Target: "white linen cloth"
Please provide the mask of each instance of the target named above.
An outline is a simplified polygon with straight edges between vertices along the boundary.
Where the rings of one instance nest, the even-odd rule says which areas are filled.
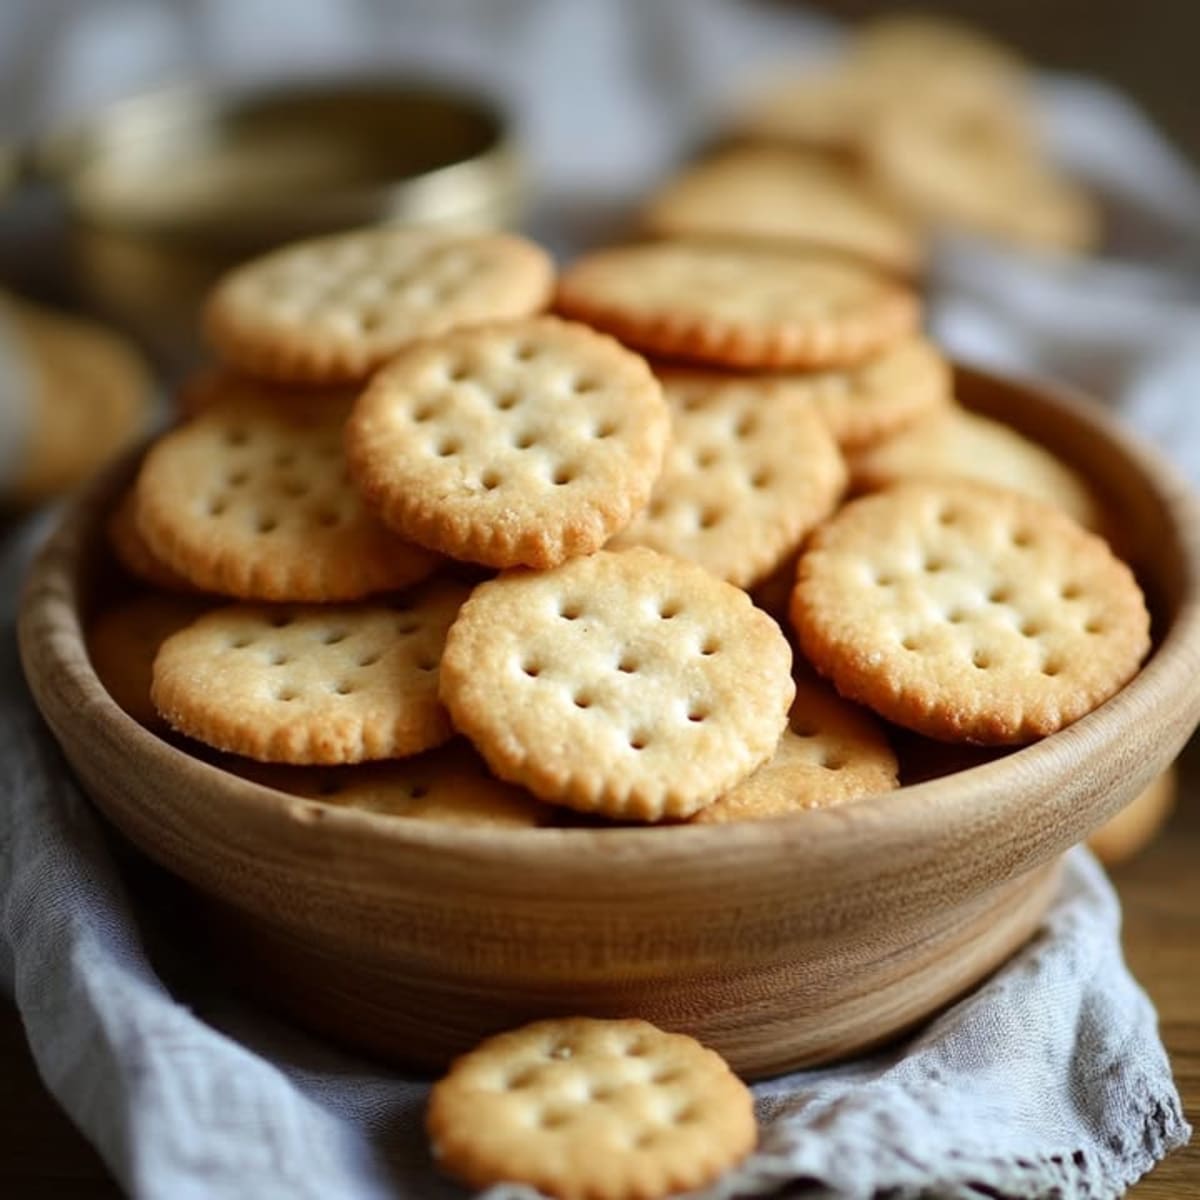
[[[218,965],[181,945],[178,922],[131,902],[116,856],[32,709],[5,629],[0,670],[0,981],[15,995],[42,1077],[130,1194],[149,1200],[442,1198],[463,1193],[434,1174],[420,1129],[425,1084],[326,1047],[240,1002],[221,986]],[[907,1041],[865,1060],[756,1086],[763,1136],[758,1153],[709,1194],[724,1197],[776,1192],[849,1197],[1112,1197],[1189,1136],[1150,1005],[1121,960],[1117,899],[1093,859],[1079,850],[1070,855],[1058,898],[1037,937],[989,982]],[[42,75],[0,73],[27,84],[27,109],[56,118],[111,91],[203,63],[230,78],[286,63],[307,69],[414,62],[487,82],[512,102],[543,179],[554,191],[630,193],[685,149],[739,73],[831,43],[836,31],[800,13],[696,0],[469,4],[293,3],[286,23],[267,0],[193,6],[102,0],[54,37],[48,23],[65,5],[26,5],[48,50]],[[1056,153],[1099,184],[1121,214],[1123,260],[1056,264],[963,241],[946,242],[935,261],[933,323],[944,343],[967,357],[1087,386],[1161,444],[1200,480],[1200,425],[1190,401],[1200,378],[1200,188],[1190,172],[1123,98],[1088,80],[1048,80],[1040,98]],[[24,552],[14,540],[0,559],[0,595],[10,604]],[[0,57],[19,43],[21,4],[0,13]],[[270,23],[270,63],[262,41],[244,34],[256,21]],[[498,1187],[490,1197],[529,1197],[527,1188]],[[486,38],[470,20],[485,8]]]

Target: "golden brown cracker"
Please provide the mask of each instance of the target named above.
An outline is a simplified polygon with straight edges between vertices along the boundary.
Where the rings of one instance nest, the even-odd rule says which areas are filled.
[[[925,338],[915,337],[903,341],[859,365],[842,370],[764,374],[761,383],[772,386],[780,392],[805,397],[821,415],[840,447],[849,454],[893,437],[929,416],[949,406],[952,400],[952,370],[944,355]]]
[[[689,816],[731,787],[774,753],[793,695],[790,648],[777,626],[740,591],[692,564],[639,548],[573,559],[549,572],[511,571],[475,589],[449,633],[442,669],[442,696],[458,729],[469,737],[497,775],[522,784],[546,800],[615,817],[648,820]]]
[[[1084,526],[1096,532],[1106,528],[1106,517],[1098,497],[1085,478],[1042,446],[1002,423],[972,413],[950,404],[876,446],[854,454],[850,459],[852,481],[856,491],[875,491],[906,480],[964,479],[1008,488],[1062,509]]]
[[[342,452],[342,424],[346,410],[318,402],[304,404],[298,396],[290,406],[232,401],[214,404],[190,422],[170,432],[146,454],[137,484],[137,526],[153,554],[200,589],[239,598],[283,602],[337,602],[402,588],[430,574],[439,561],[427,551],[405,543],[371,514],[350,480]]]
[[[426,1120],[434,1157],[440,1167],[477,1189],[504,1181],[527,1184],[561,1200],[649,1200],[706,1185],[753,1150],[757,1135],[752,1096],[719,1056],[685,1035],[664,1032],[643,1021],[572,1017],[541,1021],[491,1038],[454,1062],[448,1074],[432,1089]]]
[[[226,769],[275,790],[316,800],[329,805],[395,819],[431,821],[463,827],[486,828],[531,828],[549,823],[555,811],[521,789],[494,778],[476,752],[463,739],[456,739],[444,746],[403,760],[328,767],[290,766],[235,760],[220,764]]]
[[[660,187],[643,206],[639,219],[643,228],[653,236],[767,239],[823,247],[860,257],[885,269],[910,275],[920,266],[921,240],[910,220],[869,186],[860,173],[823,155],[776,147],[739,148],[690,167]]]
[[[553,288],[553,266],[547,254],[535,244],[510,234],[469,235],[414,228],[380,227],[327,236],[286,246],[238,267],[218,282],[205,309],[205,330],[221,360],[246,373],[271,380],[308,384],[340,384],[363,380],[382,363],[411,343],[463,326],[529,315],[544,308]]]
[[[737,586],[746,587],[765,576],[795,550],[808,531],[832,512],[846,484],[846,471],[838,449],[817,412],[804,396],[769,392],[755,379],[711,372],[663,371],[659,373],[671,411],[671,441],[662,473],[647,506],[611,544],[614,549],[639,545],[695,562]]]
[[[138,527],[136,512],[136,488],[131,485],[123,494],[106,523],[106,532],[115,556],[127,572],[136,578],[154,587],[169,591],[188,592],[197,590],[191,582],[157,558],[147,544]]]
[[[97,676],[117,704],[139,724],[156,731],[166,727],[150,699],[153,661],[163,640],[190,624],[210,606],[212,602],[200,598],[156,593],[141,593],[102,610],[89,622],[87,630],[88,653]]]
[[[993,744],[1021,743],[1053,732],[1086,714],[1118,691],[1136,672],[1149,647],[1149,617],[1136,579],[1105,543],[1057,510],[1016,494],[972,483],[907,483],[851,503],[814,534],[800,561],[791,608],[792,621],[805,654],[843,695],[865,704],[891,721],[935,738]]]
[[[656,354],[743,368],[828,367],[859,364],[913,333],[919,324],[920,304],[914,292],[878,273],[823,251],[784,251],[772,246],[678,240],[616,247],[593,252],[574,262],[561,277],[557,301],[559,310],[613,334],[628,345]]]
[[[263,761],[302,764],[342,764],[413,755],[446,741],[452,735],[448,717],[437,698],[439,666],[445,635],[467,590],[460,584],[436,581],[388,604],[310,607],[232,605],[217,609],[167,640],[155,660],[152,700],[171,727],[217,749]]]
[[[452,333],[407,351],[378,374],[357,403],[347,429],[346,446],[351,470],[371,506],[401,536],[454,557],[500,567],[522,564],[544,568],[599,548],[645,504],[661,467],[670,425],[661,389],[645,362],[610,339],[585,327],[551,318],[538,318]]]
[[[766,819],[811,809],[828,807],[893,790],[898,786],[898,763],[880,723],[867,711],[838,697],[825,683],[802,676],[796,680],[796,696],[789,718],[789,723],[772,758],[742,782],[693,817],[691,822],[705,824]]]

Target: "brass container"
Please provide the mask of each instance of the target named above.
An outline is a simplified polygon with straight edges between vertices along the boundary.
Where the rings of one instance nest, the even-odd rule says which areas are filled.
[[[71,214],[73,255],[85,301],[141,338],[170,367],[184,366],[195,354],[198,303],[214,278],[233,263],[287,241],[366,224],[397,222],[486,229],[511,224],[520,214],[524,191],[521,167],[502,115],[490,103],[445,86],[400,80],[341,80],[239,92],[189,86],[131,97],[97,113],[90,121],[47,138],[34,152],[36,171],[60,190]]]

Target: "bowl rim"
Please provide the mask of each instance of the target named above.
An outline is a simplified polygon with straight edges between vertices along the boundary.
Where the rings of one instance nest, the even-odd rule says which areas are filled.
[[[1200,500],[1174,465],[1081,394],[1065,387],[955,364],[962,378],[979,385],[1028,391],[1076,425],[1089,427],[1132,466],[1169,519],[1168,528],[1180,551],[1181,584],[1178,611],[1138,673],[1112,698],[1068,727],[992,761],[846,804],[758,821],[657,827],[491,829],[402,820],[284,793],[228,773],[148,731],[121,710],[95,674],[87,652],[79,592],[85,536],[98,527],[117,488],[128,479],[138,456],[132,455],[108,471],[69,506],[27,576],[19,620],[26,674],[31,675],[28,646],[36,636],[47,640],[58,687],[69,693],[71,709],[92,734],[123,742],[151,768],[177,772],[181,791],[226,792],[263,829],[272,828],[293,845],[318,828],[326,852],[333,841],[348,858],[368,848],[376,860],[391,849],[509,868],[538,878],[552,848],[571,851],[584,875],[623,864],[666,870],[692,865],[708,850],[735,851],[747,863],[786,851],[796,856],[796,869],[825,867],[854,853],[856,844],[868,830],[874,847],[895,853],[897,868],[936,861],[939,852],[974,839],[1016,815],[1023,783],[1050,773],[1066,782],[1104,749],[1117,745],[1131,722],[1178,711],[1181,697],[1188,698],[1188,717],[1200,715]],[[991,878],[996,883],[1055,857],[1112,814],[1094,814],[1088,830],[1066,821],[1042,841],[1036,854],[999,855]],[[963,803],[964,781],[969,781],[972,803]]]

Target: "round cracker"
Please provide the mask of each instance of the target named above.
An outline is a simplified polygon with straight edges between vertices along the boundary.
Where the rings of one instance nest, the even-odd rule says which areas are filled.
[[[944,355],[925,338],[915,337],[903,341],[859,365],[844,370],[797,373],[774,373],[762,376],[762,382],[782,392],[805,397],[822,416],[839,446],[845,451],[856,451],[891,437],[948,406],[952,400],[952,370]]]
[[[154,659],[163,641],[192,622],[211,606],[211,602],[198,597],[144,593],[104,609],[90,621],[87,631],[88,652],[97,676],[117,704],[139,724],[157,731],[166,727],[150,699]]]
[[[753,1150],[757,1136],[752,1095],[717,1054],[685,1035],[666,1033],[643,1021],[571,1017],[542,1021],[490,1038],[456,1061],[431,1092],[426,1123],[438,1165],[476,1189],[503,1181],[527,1184],[561,1200],[646,1200],[704,1186]]]
[[[1033,249],[1062,253],[1082,253],[1094,248],[1100,237],[1100,218],[1095,203],[1084,189],[1040,159],[1025,139],[1023,129],[1013,126],[1005,114],[982,113],[947,103],[945,96],[935,93],[922,102],[889,108],[870,128],[865,149],[872,179],[921,221],[952,226]]]
[[[773,818],[811,809],[823,808],[890,791],[898,786],[898,763],[880,723],[869,712],[840,698],[825,683],[802,677],[796,680],[796,696],[786,729],[772,758],[737,786],[691,818],[692,822],[705,824]]]
[[[616,247],[595,252],[576,261],[561,277],[557,302],[559,310],[609,332],[627,344],[649,352],[725,366],[758,368],[847,366],[864,361],[915,332],[921,307],[913,291],[867,268],[822,251],[783,251],[773,246],[722,244],[682,240]]]
[[[794,693],[790,648],[778,627],[741,592],[696,566],[640,548],[619,552],[601,551],[546,572],[510,571],[476,589],[449,633],[442,669],[442,695],[457,728],[468,736],[498,776],[523,784],[542,799],[619,818],[654,820],[689,816],[739,781],[774,753]]]
[[[950,404],[883,442],[850,458],[852,483],[856,491],[876,491],[907,480],[963,479],[1005,487],[1061,509],[1092,531],[1102,531],[1107,524],[1101,504],[1087,480],[1043,447],[1010,427]]]
[[[131,485],[124,493],[106,522],[106,532],[115,556],[128,573],[147,584],[167,591],[188,592],[197,590],[191,582],[159,559],[152,551],[140,531],[137,520],[137,498],[136,487]]]
[[[970,483],[908,483],[853,502],[814,534],[800,561],[791,607],[792,622],[806,656],[845,696],[866,704],[887,719],[933,738],[1016,745],[1053,732],[1095,709],[1131,679],[1149,648],[1149,616],[1135,578],[1104,542],[1059,511],[1017,494]]]
[[[885,89],[866,72],[848,69],[843,62],[832,68],[796,73],[781,73],[758,85],[742,102],[732,121],[732,133],[743,138],[803,146],[825,151],[842,152],[855,150],[865,129],[874,118]]]
[[[603,334],[553,318],[542,318],[453,333],[411,349],[379,373],[355,406],[345,437],[349,465],[369,504],[403,537],[451,556],[497,567],[527,565],[544,568],[599,548],[644,506],[661,468],[670,422],[660,386],[643,360]]]
[[[339,602],[402,588],[429,575],[439,561],[427,551],[403,542],[371,514],[349,479],[342,451],[344,408],[295,396],[288,406],[237,399],[214,404],[194,419],[164,436],[146,455],[137,484],[136,514],[139,530],[152,554],[200,589],[234,597],[277,602]]]
[[[205,333],[221,360],[249,374],[283,382],[334,384],[364,380],[374,368],[411,343],[462,326],[528,315],[545,307],[553,287],[553,264],[544,250],[527,240],[508,234],[465,235],[410,227],[366,229],[295,243],[244,264],[218,282],[205,308]]]
[[[651,235],[670,237],[742,237],[804,243],[855,255],[888,270],[907,274],[916,271],[921,259],[920,238],[910,221],[885,199],[873,192],[860,174],[821,155],[780,148],[753,147],[736,150],[691,167],[661,187],[641,209],[640,224]]]
[[[364,812],[391,819],[422,820],[475,828],[532,828],[548,823],[555,811],[526,792],[494,778],[474,750],[460,738],[443,747],[403,760],[336,767],[290,766],[235,760],[221,764],[224,769],[279,791],[319,801],[327,805]]]
[[[640,545],[696,563],[739,587],[747,587],[771,572],[835,506],[846,484],[846,472],[840,453],[820,417],[803,395],[766,392],[757,379],[701,372],[664,371],[659,374],[671,411],[672,436],[664,467],[647,507],[609,545],[614,549]]]
[[[468,589],[461,585],[438,580],[388,605],[298,608],[234,605],[219,608],[165,641],[155,661],[152,700],[170,726],[214,748],[262,761],[304,764],[341,764],[412,755],[442,743],[452,735],[449,720],[438,700],[438,667],[446,633]]]

